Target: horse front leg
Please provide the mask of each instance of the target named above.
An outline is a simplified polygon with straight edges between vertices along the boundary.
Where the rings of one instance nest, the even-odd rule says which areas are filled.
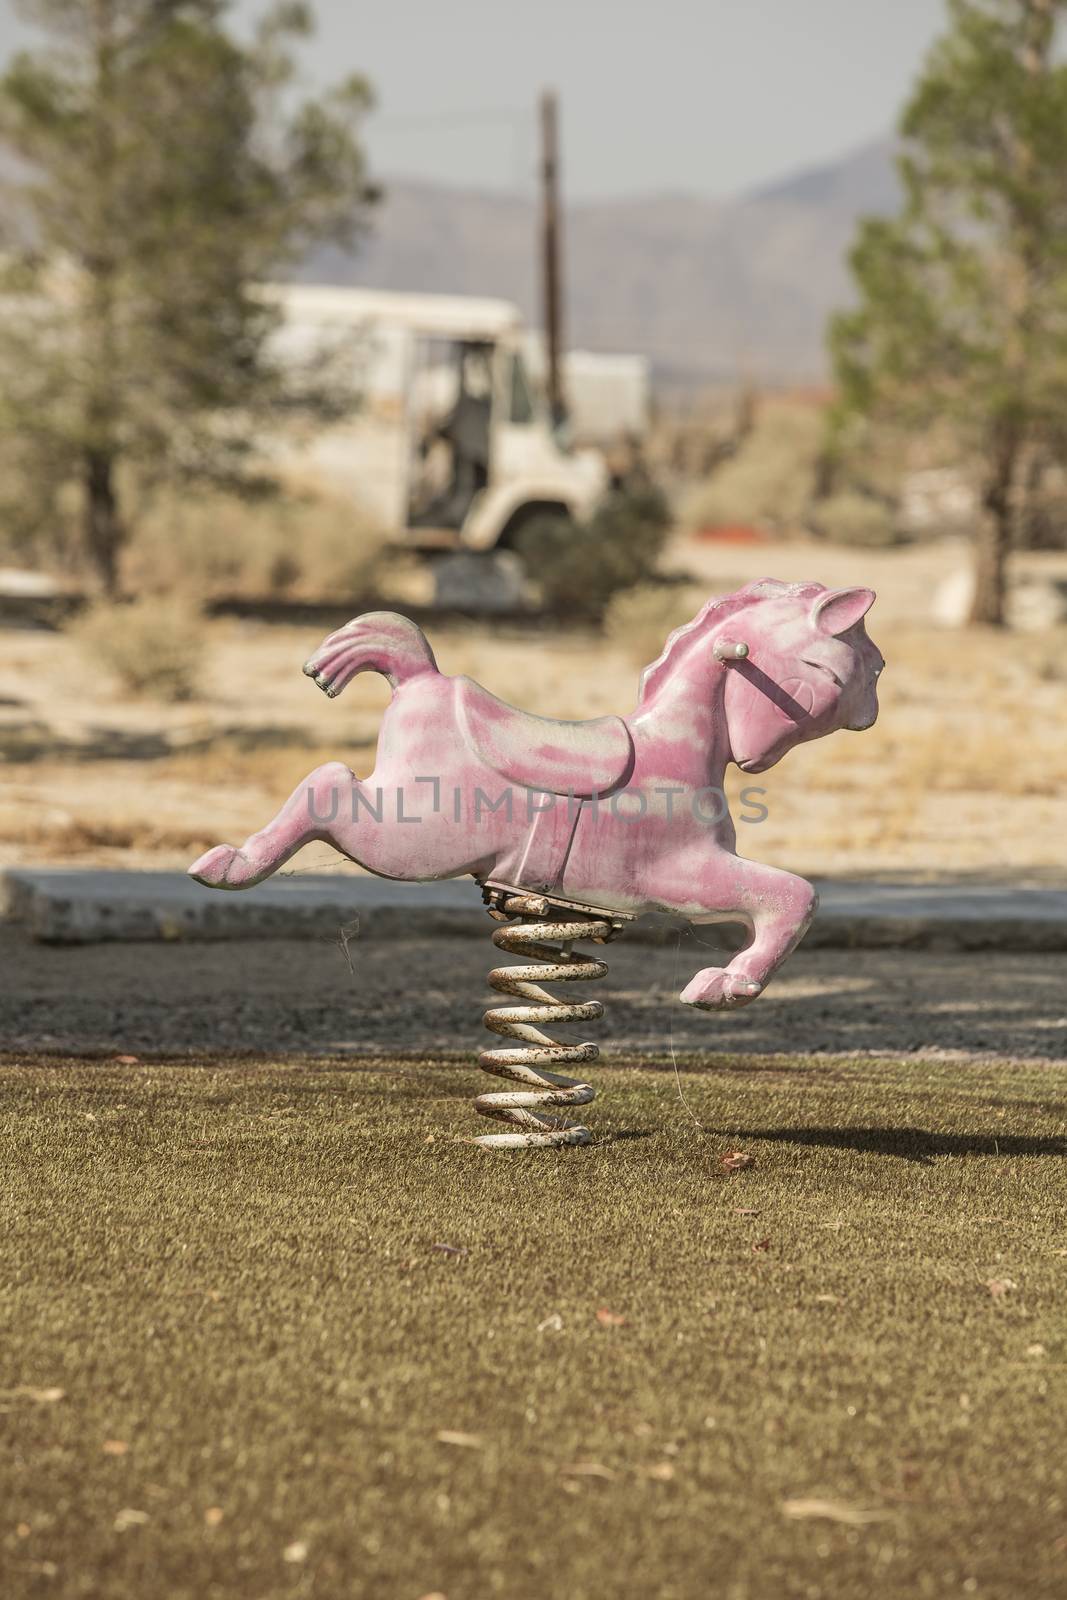
[[[808,929],[819,901],[815,890],[806,880],[784,871],[733,857],[726,872],[720,864],[713,883],[707,885],[708,912],[732,913],[751,927],[751,940],[723,967],[708,967],[697,973],[680,995],[681,1001],[703,1009],[733,1009],[757,998],[782,962],[791,954]]]
[[[334,837],[333,822],[352,814],[352,792],[360,780],[342,762],[329,762],[313,770],[297,787],[274,819],[259,831],[249,836],[239,848],[221,844],[207,851],[187,869],[190,876],[209,887],[225,889],[241,889],[254,886],[283,866],[303,845],[313,840],[326,840],[346,853]]]

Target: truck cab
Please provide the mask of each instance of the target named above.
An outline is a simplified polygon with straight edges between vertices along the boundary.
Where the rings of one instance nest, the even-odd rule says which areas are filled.
[[[350,496],[363,512],[415,549],[485,551],[510,548],[525,522],[548,515],[580,519],[590,511],[607,486],[607,468],[599,450],[572,448],[562,430],[552,428],[541,390],[529,377],[523,347],[526,336],[518,309],[503,301],[454,296],[396,294],[358,289],[287,285],[269,291],[283,314],[276,345],[281,360],[329,360],[347,367],[356,405],[345,419],[280,447],[288,462],[338,496]]]

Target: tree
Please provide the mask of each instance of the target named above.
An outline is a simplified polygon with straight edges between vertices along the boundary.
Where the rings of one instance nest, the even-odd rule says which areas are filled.
[[[977,537],[974,621],[1000,625],[1005,615],[1005,567],[1013,528],[1034,451],[1056,446],[1063,437],[1067,415],[1067,68],[1055,54],[1057,25],[1067,0],[949,0],[950,28],[934,46],[900,122],[904,205],[898,218],[863,221],[850,261],[859,290],[858,308],[832,320],[830,339],[840,393],[839,427],[860,416],[919,428],[944,417],[981,461],[984,520]]]
[[[228,0],[24,0],[23,12],[51,36],[48,47],[16,56],[0,80],[0,139],[17,167],[0,292],[5,303],[0,348],[0,423],[28,490],[22,508],[34,522],[54,515],[61,496],[76,495],[86,556],[108,592],[114,590],[134,497],[161,482],[208,483],[246,493],[269,482],[257,458],[257,431],[294,399],[293,382],[271,352],[279,314],[258,286],[289,271],[313,241],[353,245],[373,197],[357,135],[370,96],[365,80],[353,76],[319,99],[298,99],[292,48],[313,26],[306,5],[286,2],[269,13],[248,45],[239,44],[224,26]],[[314,411],[330,409],[338,397],[325,380],[300,384],[299,402]]]

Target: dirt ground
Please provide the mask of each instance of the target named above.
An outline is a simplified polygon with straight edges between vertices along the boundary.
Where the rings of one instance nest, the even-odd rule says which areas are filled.
[[[489,999],[485,974],[498,958],[487,939],[393,939],[359,945],[283,941],[170,944],[112,944],[67,948],[31,945],[17,929],[0,926],[0,1051],[44,1049],[75,1054],[247,1053],[272,1056],[479,1050],[487,1041],[480,1016]],[[756,1004],[730,1015],[701,1013],[677,1002],[677,993],[696,969],[717,959],[689,936],[673,947],[614,944],[606,953],[608,977],[579,998],[601,998],[607,1015],[586,1030],[560,1028],[557,1037],[599,1039],[607,1062],[623,1064],[634,1049],[669,1059],[671,1051],[911,1054],[1067,1059],[1067,987],[1062,956],[908,951],[801,949]],[[472,1058],[472,1094],[479,1087]]]
[[[1064,872],[1062,839],[1067,835],[1067,630],[999,636],[980,630],[947,631],[932,622],[932,595],[966,558],[958,545],[946,542],[886,553],[791,542],[756,549],[678,539],[666,564],[692,581],[677,586],[678,621],[690,616],[710,594],[726,592],[757,576],[815,577],[832,585],[866,582],[880,593],[868,625],[887,657],[880,723],[859,739],[841,734],[798,750],[762,779],[769,818],[742,831],[743,853],[811,874],[998,872],[1018,882]],[[363,674],[335,705],[299,672],[324,629],[219,620],[204,624],[203,694],[189,704],[163,705],[123,696],[106,672],[62,634],[7,630],[0,669],[0,862],[181,868],[210,843],[239,841],[266,821],[312,766],[341,756],[362,776],[371,770],[377,726],[389,693],[383,679]],[[658,652],[658,638],[612,643],[589,631],[539,632],[489,624],[430,630],[442,670],[471,674],[500,696],[543,714],[579,718],[632,708],[640,665]],[[300,857],[301,869],[329,870],[338,858],[318,845]],[[1036,555],[1017,561],[1023,575],[1064,559]]]

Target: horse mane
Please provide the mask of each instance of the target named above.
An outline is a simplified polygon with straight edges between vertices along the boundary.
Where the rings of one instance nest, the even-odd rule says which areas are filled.
[[[674,671],[679,656],[697,636],[702,636],[730,616],[761,600],[779,598],[794,591],[797,595],[821,592],[822,584],[788,583],[768,578],[755,580],[729,595],[710,599],[691,621],[678,627],[669,635],[659,656],[642,672],[639,684],[638,705],[644,705]]]

